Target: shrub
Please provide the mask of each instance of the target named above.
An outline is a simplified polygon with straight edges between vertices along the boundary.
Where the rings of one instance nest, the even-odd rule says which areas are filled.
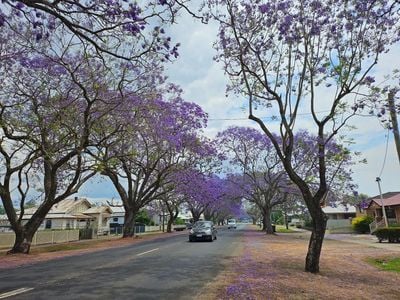
[[[370,216],[362,216],[354,218],[353,218],[352,222],[352,226],[355,231],[359,233],[365,233],[369,232],[370,228],[369,229],[369,224],[373,222],[373,218]]]
[[[185,221],[182,219],[178,217],[177,217],[175,221],[175,225],[185,225]]]
[[[380,228],[376,230],[374,234],[376,235],[379,241],[380,242],[382,242],[384,240],[388,240],[390,244],[391,243],[396,242],[400,242],[400,227],[390,227],[388,228]]]

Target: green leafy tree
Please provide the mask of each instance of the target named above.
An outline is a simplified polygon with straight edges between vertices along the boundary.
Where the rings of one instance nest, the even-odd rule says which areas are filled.
[[[140,210],[136,216],[135,221],[135,222],[140,223],[147,225],[151,225],[152,223],[152,221],[148,214],[146,210]]]

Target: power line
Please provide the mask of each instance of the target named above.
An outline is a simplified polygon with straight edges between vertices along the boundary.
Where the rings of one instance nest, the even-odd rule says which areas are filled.
[[[249,118],[211,118],[207,120],[210,121],[238,121],[249,120]],[[312,113],[297,113],[297,116],[312,115]],[[274,116],[270,117],[264,117],[260,119],[266,119],[277,120],[277,117],[273,117]],[[322,111],[316,112],[316,114],[328,112],[330,112],[330,110],[324,110],[326,111]]]

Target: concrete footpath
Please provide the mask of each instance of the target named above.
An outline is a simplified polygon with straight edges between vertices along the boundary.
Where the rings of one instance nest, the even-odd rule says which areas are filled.
[[[394,251],[399,251],[400,253],[400,243],[391,243],[385,242],[379,243],[378,239],[373,235],[367,234],[326,234],[325,237],[327,239],[336,240],[346,242],[354,243],[369,247],[373,247],[378,248]]]
[[[325,239],[335,240],[339,241],[359,244],[364,246],[384,249],[394,251],[400,251],[400,243],[388,243],[387,241],[380,243],[376,237],[376,236],[369,234],[361,234],[351,233],[335,234],[325,233]],[[302,235],[308,236],[312,235],[310,231],[304,229],[294,228],[290,228],[293,230]]]

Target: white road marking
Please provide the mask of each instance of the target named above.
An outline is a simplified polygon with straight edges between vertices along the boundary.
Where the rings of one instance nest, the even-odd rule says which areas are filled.
[[[23,293],[33,290],[35,288],[22,288],[12,291],[1,294],[0,295],[0,299],[2,299],[17,295]]]
[[[147,251],[137,254],[137,256],[141,256],[145,254],[153,252],[159,250],[159,248],[157,248]]]

